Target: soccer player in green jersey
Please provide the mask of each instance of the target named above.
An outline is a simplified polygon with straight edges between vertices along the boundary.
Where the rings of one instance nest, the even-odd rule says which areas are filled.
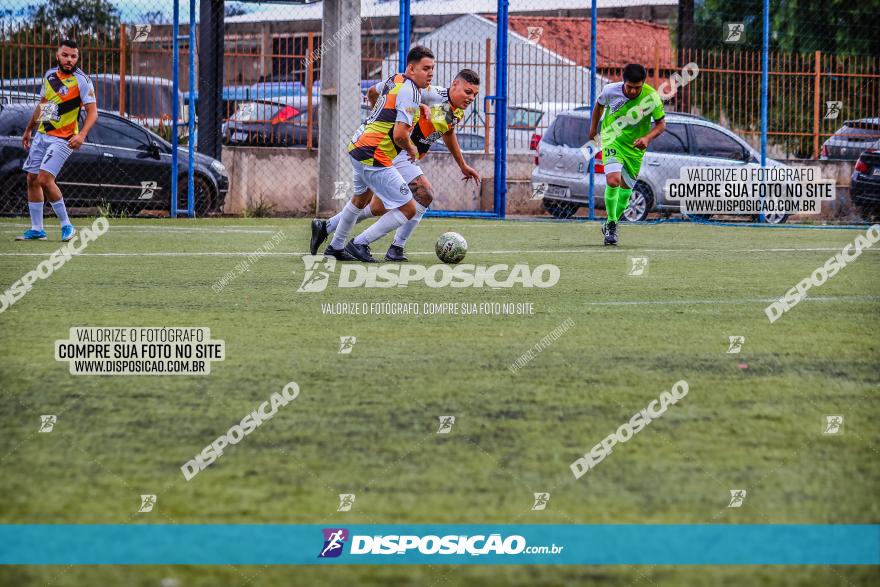
[[[616,245],[618,241],[618,222],[628,205],[631,194],[640,170],[644,153],[651,141],[665,131],[665,114],[660,96],[654,88],[645,83],[647,72],[641,64],[628,64],[623,70],[623,81],[606,85],[598,97],[592,112],[590,134],[591,141],[600,131],[606,186],[604,198],[608,221],[602,227],[606,245]],[[598,127],[601,119],[601,132]],[[653,129],[651,122],[652,117],[654,121]]]

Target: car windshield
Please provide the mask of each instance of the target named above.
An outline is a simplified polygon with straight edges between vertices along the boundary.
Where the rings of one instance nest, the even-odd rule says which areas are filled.
[[[268,122],[275,124],[292,120],[302,114],[299,110],[292,106],[279,104],[268,102],[245,102],[239,104],[231,119],[238,122]]]
[[[537,127],[539,122],[543,115],[543,111],[523,108],[518,108],[514,107],[509,109],[508,114],[508,128],[520,130],[533,130]]]

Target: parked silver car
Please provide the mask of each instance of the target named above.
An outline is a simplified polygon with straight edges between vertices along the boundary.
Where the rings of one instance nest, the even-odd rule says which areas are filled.
[[[624,217],[630,221],[643,221],[652,210],[669,213],[680,211],[679,202],[667,202],[664,190],[667,180],[679,178],[682,167],[744,165],[756,167],[760,165],[760,154],[743,139],[722,126],[696,116],[678,113],[666,113],[666,131],[651,143],[645,155],[639,176]],[[580,207],[588,205],[588,189],[589,175],[588,162],[580,147],[587,142],[591,114],[589,109],[582,108],[559,115],[538,145],[538,164],[532,174],[533,189],[541,194],[545,209],[556,218],[570,218]],[[605,179],[600,155],[597,155],[594,192],[596,208],[604,208]],[[789,215],[774,214],[764,217],[768,223],[783,223]],[[783,166],[779,162],[768,159],[767,166]]]
[[[36,105],[41,99],[38,94],[13,90],[0,90],[0,105],[16,103],[32,103]]]

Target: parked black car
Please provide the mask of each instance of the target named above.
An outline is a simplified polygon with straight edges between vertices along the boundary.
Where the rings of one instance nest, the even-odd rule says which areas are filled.
[[[71,155],[57,178],[69,207],[88,207],[109,204],[112,210],[137,211],[147,209],[170,209],[171,159],[171,144],[145,128],[113,113],[101,110],[98,121],[89,134],[86,143]],[[21,169],[28,152],[22,146],[23,131],[34,110],[34,104],[9,104],[0,106],[0,214],[27,214],[26,195],[26,175]],[[229,188],[228,176],[222,162],[196,152],[194,169],[195,209],[200,215],[220,211]],[[187,148],[180,148],[178,152],[179,166],[178,192],[180,209],[186,206],[188,158]]]
[[[878,217],[880,210],[880,149],[870,149],[863,152],[855,164],[851,182],[851,198],[853,203],[866,218],[871,219]]]

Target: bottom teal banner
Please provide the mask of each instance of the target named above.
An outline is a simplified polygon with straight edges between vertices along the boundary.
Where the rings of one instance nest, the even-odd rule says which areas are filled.
[[[420,524],[416,525],[222,525],[48,525],[0,525],[0,565],[160,565],[176,564],[197,565],[420,564],[705,565],[880,565],[880,525],[479,525]]]

